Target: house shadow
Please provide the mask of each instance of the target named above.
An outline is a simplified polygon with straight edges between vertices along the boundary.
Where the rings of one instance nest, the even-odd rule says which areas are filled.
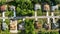
[[[59,25],[59,32],[58,30],[59,34],[60,34],[60,20],[59,18],[57,22]]]
[[[60,20],[59,18],[57,22],[59,25],[59,30],[60,28]]]

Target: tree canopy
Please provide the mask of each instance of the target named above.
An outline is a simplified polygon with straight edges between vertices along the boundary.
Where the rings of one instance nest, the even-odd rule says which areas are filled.
[[[0,5],[5,4],[10,5],[14,5],[16,7],[16,11],[18,16],[30,16],[34,15],[34,5],[37,3],[43,4],[45,2],[51,5],[53,2],[54,5],[59,4],[60,4],[60,0],[16,0],[8,2],[5,1],[7,0],[1,0],[0,3]],[[12,12],[11,13],[12,15]]]

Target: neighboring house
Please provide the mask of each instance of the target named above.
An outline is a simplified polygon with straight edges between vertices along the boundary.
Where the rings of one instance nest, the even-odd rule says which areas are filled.
[[[15,6],[11,5],[10,7],[9,5],[9,9],[14,12],[14,17],[16,17],[16,15]]]
[[[15,6],[11,5],[10,7],[9,5],[9,9],[12,11],[15,11]]]
[[[18,23],[17,27],[18,25],[18,30],[24,30],[25,29],[24,26],[25,25],[24,21],[20,23]]]
[[[17,29],[17,20],[13,19],[10,21],[10,33],[17,33],[18,32]]]
[[[37,30],[38,29],[42,28],[42,24],[40,24],[37,20],[34,24],[34,26]]]
[[[24,29],[24,24],[22,23],[20,24],[19,25],[19,30],[24,30],[25,28]]]
[[[6,23],[2,23],[2,30],[4,30],[8,29],[8,25]]]
[[[15,30],[17,26],[16,25],[17,21],[15,20],[11,20],[10,26],[10,30]]]
[[[49,11],[50,10],[50,6],[46,3],[43,7],[44,7],[43,10],[45,11]]]
[[[47,31],[50,27],[48,23],[44,23],[43,25],[43,29],[44,27]]]
[[[52,25],[52,27],[50,28],[55,29],[59,27],[59,24],[57,23],[52,23],[51,27]]]
[[[39,3],[35,4],[34,10],[35,9],[36,10],[41,9],[41,5]]]
[[[51,10],[53,11],[58,10],[58,5],[54,5],[56,6],[51,6]]]
[[[1,11],[3,11],[7,10],[7,5],[2,5],[0,8]]]

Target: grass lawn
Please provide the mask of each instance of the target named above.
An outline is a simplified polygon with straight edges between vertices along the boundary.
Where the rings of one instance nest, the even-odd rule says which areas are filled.
[[[37,13],[38,16],[46,16],[46,13],[48,12],[43,12],[40,10],[38,10]],[[60,10],[55,10],[54,13],[55,16],[60,16],[60,11],[59,13]],[[49,10],[49,16],[51,16],[51,12]]]
[[[0,34],[10,34],[9,30],[4,30],[6,31],[1,31],[1,33]]]
[[[55,16],[60,16],[60,10],[57,10],[54,12]]]

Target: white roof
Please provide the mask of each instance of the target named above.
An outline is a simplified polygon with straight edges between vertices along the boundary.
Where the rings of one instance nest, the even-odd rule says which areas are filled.
[[[58,5],[54,6],[51,7],[52,11],[55,11],[53,10],[58,9]]]
[[[35,4],[35,8],[33,9],[38,10],[36,9],[41,9],[41,5],[39,4]]]

